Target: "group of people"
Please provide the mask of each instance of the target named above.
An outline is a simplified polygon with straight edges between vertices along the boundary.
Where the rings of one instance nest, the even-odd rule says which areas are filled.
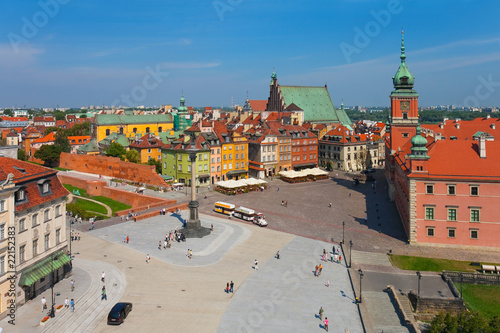
[[[125,235],[124,233],[123,238],[123,243],[127,243],[128,244],[130,239],[129,236],[130,235]]]
[[[326,316],[324,322],[323,319],[323,315],[324,311],[322,307],[320,307],[319,313],[319,317],[321,321],[323,321],[324,327],[326,331],[328,331],[328,327],[329,321],[327,317]]]
[[[288,202],[284,200],[282,200],[281,205],[285,207],[287,207]]]
[[[188,249],[187,252],[187,257],[190,259],[192,259],[193,254],[192,249]]]
[[[81,237],[80,234],[81,233],[77,233],[73,231],[72,230],[70,237],[72,242],[73,241],[79,241]]]
[[[101,301],[105,299],[106,301],[107,299],[107,297],[105,285],[105,279],[106,275],[104,271],[103,271],[101,275],[101,281],[103,284],[103,286],[101,290]]]
[[[232,280],[231,282],[227,282],[225,291],[227,292],[225,293],[233,293],[234,284]]]
[[[160,209],[159,213],[160,211],[160,215],[166,215],[166,209],[164,208],[162,209]]]

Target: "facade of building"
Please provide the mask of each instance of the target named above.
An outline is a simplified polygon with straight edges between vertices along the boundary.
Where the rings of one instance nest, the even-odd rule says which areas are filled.
[[[278,161],[278,141],[277,136],[269,129],[262,131],[257,131],[248,136],[248,149],[249,171],[250,176],[263,179],[262,178],[275,175],[277,171]]]
[[[318,139],[316,135],[300,126],[292,125],[286,125],[285,128],[288,134],[291,138],[292,154],[292,166],[294,170],[300,170],[306,168],[310,168],[317,167],[318,163]]]
[[[222,162],[221,147],[222,149],[221,143],[218,137],[215,133],[209,132],[203,132],[201,134],[207,143],[210,149],[210,183],[214,184],[222,179]]]
[[[248,177],[248,141],[246,137],[236,131],[229,131],[226,125],[216,121],[213,128],[214,132],[219,138],[221,145],[221,180],[228,180],[232,179],[236,180],[240,179],[244,179]]]
[[[161,154],[161,149],[166,145],[162,141],[150,134],[137,139],[129,144],[129,149],[132,149],[138,151],[140,158],[140,163],[146,163],[152,159],[159,161],[162,159]]]
[[[115,114],[101,114],[95,116],[94,120],[91,124],[91,132],[93,137],[99,142],[108,136],[113,133],[123,134],[130,138],[140,137],[150,133],[156,136],[160,133],[173,129],[173,118],[172,114],[135,115]]]
[[[67,254],[66,221],[65,215],[67,190],[62,186],[56,175],[57,171],[33,164],[6,157],[0,157],[0,167],[2,171],[0,177],[0,282],[0,291],[3,296],[0,302],[0,314],[6,316],[6,306],[11,302],[12,296],[5,296],[10,287],[11,281],[6,279],[11,275],[16,275],[15,292],[17,305],[23,304],[63,278],[70,269],[70,259]],[[15,267],[11,267],[9,259],[12,253],[15,258]],[[8,248],[15,243],[15,254]]]
[[[500,203],[500,170],[498,166],[500,159],[500,143],[494,138],[498,136],[495,129],[500,123],[497,119],[484,118],[463,122],[459,119],[422,128],[418,122],[417,102],[418,96],[413,89],[414,78],[407,68],[404,44],[402,41],[401,64],[393,80],[395,89],[391,94],[391,119],[390,128],[386,136],[386,176],[388,183],[389,197],[395,202],[410,244],[441,246],[461,248],[500,248],[497,236],[500,230],[497,207]]]
[[[51,132],[45,136],[34,140],[31,143],[30,151],[29,156],[34,157],[34,153],[43,145],[53,145],[55,142],[55,132]],[[90,142],[90,136],[67,136],[71,147],[71,153],[77,154],[77,149],[86,144]]]

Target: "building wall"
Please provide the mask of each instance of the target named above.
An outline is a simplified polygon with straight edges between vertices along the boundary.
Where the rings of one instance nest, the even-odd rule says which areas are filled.
[[[244,170],[246,172],[237,175],[238,179],[246,178],[248,175],[248,143],[246,138],[242,136],[236,134],[230,142],[223,142],[222,145],[221,156],[222,154],[222,172],[222,180],[226,180],[231,179],[237,177],[229,176],[226,174],[230,171],[240,170]],[[237,156],[238,153],[238,159]],[[238,168],[237,165],[238,162]]]
[[[174,181],[186,184],[190,184],[191,180],[191,162],[189,159],[189,153],[182,150],[174,150],[164,149],[163,154],[162,165],[163,175],[168,175],[174,177]],[[208,149],[204,151],[200,151],[197,155],[198,155],[195,166],[196,168],[196,178],[197,186],[209,186],[210,184],[209,177],[203,177],[200,180],[200,175],[210,175],[210,153]],[[179,155],[181,159],[179,161]],[[179,171],[179,165],[181,168]]]
[[[291,169],[292,167],[292,157],[291,138],[287,137],[278,137],[278,144],[277,148],[278,154],[278,159],[277,172],[286,170],[287,171]]]
[[[156,136],[159,132],[159,128],[161,127],[162,132],[173,129],[173,122],[161,122],[159,123],[149,123],[145,124],[143,123],[139,123],[131,125],[122,124],[108,125],[100,125],[96,124],[96,137],[98,142],[99,142],[109,135],[109,134],[106,134],[108,129],[110,134],[115,132],[120,134],[120,129],[123,128],[123,132],[127,137],[134,138],[138,133],[141,137],[147,134],[146,130],[149,126],[149,133],[150,133]],[[134,133],[134,127],[137,130]]]
[[[498,239],[498,235],[500,228],[500,220],[497,209],[499,202],[500,184],[496,183],[456,181],[438,181],[416,180],[416,207],[417,243],[424,243],[463,246],[472,246],[500,248],[500,243]],[[471,222],[471,209],[479,209],[479,222]],[[426,218],[426,208],[434,208],[434,219]],[[456,209],[456,220],[451,220],[448,215],[448,209]],[[479,192],[478,196],[471,195],[471,185],[478,186]],[[448,186],[455,186],[455,195],[448,194]],[[430,227],[434,228],[434,236],[428,236],[426,230]],[[433,194],[426,194],[427,185],[433,186]],[[471,230],[477,230],[477,239],[471,238]],[[455,230],[455,237],[450,237],[447,232],[451,229]]]
[[[212,146],[211,148],[210,159],[211,157],[210,164],[210,175],[211,183],[214,184],[222,179],[222,172],[221,161],[222,157],[221,152],[221,146]]]
[[[121,179],[125,179],[157,186],[165,186],[167,185],[161,176],[156,173],[154,166],[144,165],[121,161],[119,158],[103,156],[82,155],[65,153],[61,153],[60,160],[60,167],[88,173],[99,174]]]

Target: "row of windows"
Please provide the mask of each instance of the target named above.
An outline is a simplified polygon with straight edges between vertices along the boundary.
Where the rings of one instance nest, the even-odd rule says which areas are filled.
[[[295,157],[295,155],[292,160],[295,161],[300,161],[300,156]],[[315,159],[316,157],[316,155],[315,154],[311,154],[310,157],[310,159]],[[304,161],[307,160],[307,155],[303,155],[303,159]]]
[[[478,208],[470,208],[470,222],[480,222],[480,209]],[[457,212],[458,208],[447,208],[447,220],[450,221],[457,221]],[[435,218],[435,207],[425,207],[425,219],[428,220],[434,220]]]
[[[105,134],[106,132],[106,136],[109,136],[111,134],[111,130],[110,129],[106,129]],[[119,134],[124,134],[124,129],[125,128],[121,127],[119,129]],[[161,126],[157,128],[159,133],[163,132],[163,130]],[[146,133],[150,133],[150,127],[146,127],[145,131]],[[133,128],[132,132],[135,133],[137,133],[137,128]]]
[[[310,151],[317,150],[315,149],[316,147],[314,146],[310,146],[309,149]],[[293,148],[293,152],[300,152],[300,148]],[[303,150],[304,152],[307,151],[307,147],[303,147]]]
[[[73,138],[71,141],[72,144],[75,144],[76,142],[75,138],[74,140]],[[82,143],[82,139],[78,139],[78,143]],[[87,139],[83,139],[83,143],[86,143],[87,141]]]
[[[243,153],[241,153],[241,159],[244,159],[245,158],[245,154]],[[235,154],[235,159],[239,159],[240,155],[239,154]],[[228,154],[229,156],[229,160],[232,160],[233,156],[232,154]],[[227,160],[226,156],[228,155],[224,154],[223,157],[224,160]],[[218,158],[218,162],[220,162],[220,158]],[[212,162],[213,164],[213,160],[212,158]]]
[[[287,151],[289,152],[290,150],[290,146],[280,146],[280,152]]]
[[[225,144],[223,147],[223,150],[232,150],[232,145],[226,146]],[[244,145],[238,146],[239,145],[235,145],[235,149],[238,150],[239,150],[239,146],[241,150],[244,150]],[[219,150],[218,148],[218,152],[219,154]]]
[[[436,236],[435,226],[429,226],[425,229],[427,229],[427,235],[428,237],[432,237]],[[469,235],[470,239],[478,239],[478,229],[474,229],[472,228],[470,229],[469,230]],[[456,238],[456,228],[447,228],[448,238]]]
[[[478,196],[479,194],[479,186],[477,185],[469,185],[469,194],[472,196]],[[447,185],[447,194],[450,195],[456,195],[456,185]],[[426,194],[435,194],[434,188],[434,184],[426,184]]]
[[[262,152],[267,152],[265,151],[269,152],[273,151],[274,153],[276,150],[276,146],[274,145],[272,146],[262,146],[261,149],[262,147]]]
[[[22,263],[26,260],[26,247],[25,245],[21,245],[19,249],[19,262]],[[38,239],[36,239],[32,241],[32,251],[33,257],[37,256],[39,254]],[[44,236],[44,251],[48,251],[50,248],[50,233],[45,235]],[[60,229],[56,229],[56,245],[60,244]],[[0,272],[3,272],[4,268],[4,264],[1,259],[0,257]]]
[[[292,145],[300,145],[300,141],[292,141]],[[309,140],[309,144],[313,144],[316,143],[316,140]],[[303,142],[304,145],[307,144],[307,140],[304,139]]]

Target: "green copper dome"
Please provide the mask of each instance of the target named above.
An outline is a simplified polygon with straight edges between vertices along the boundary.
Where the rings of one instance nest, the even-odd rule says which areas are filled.
[[[411,73],[406,64],[405,59],[406,59],[404,41],[404,32],[402,32],[401,57],[400,55],[401,63],[397,72],[393,78],[393,84],[396,89],[412,89],[414,84],[415,77]]]
[[[188,112],[188,108],[185,105],[185,100],[183,96],[182,96],[180,100],[180,107],[178,108],[178,112],[183,112],[187,113]]]
[[[419,123],[417,126],[416,133],[416,135],[411,139],[412,147],[424,147],[427,145],[427,141],[421,134],[421,128]]]

